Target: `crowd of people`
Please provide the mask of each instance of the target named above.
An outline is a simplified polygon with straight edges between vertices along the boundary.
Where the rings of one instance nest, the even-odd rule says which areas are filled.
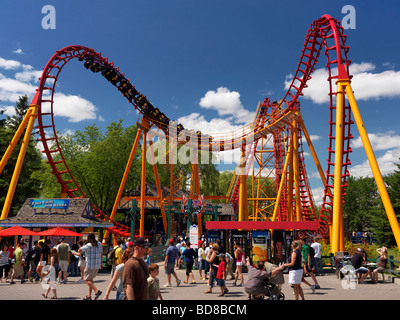
[[[178,287],[182,282],[189,285],[197,283],[194,269],[198,270],[199,281],[205,282],[209,287],[203,294],[212,294],[215,287],[219,288],[218,297],[222,297],[229,293],[227,283],[229,275],[233,286],[242,286],[249,298],[262,299],[269,294],[265,284],[288,267],[288,281],[293,290],[295,300],[304,299],[304,293],[301,284],[309,286],[313,293],[320,288],[317,276],[324,276],[321,258],[322,247],[320,243],[321,239],[317,236],[312,244],[308,245],[305,237],[291,243],[291,252],[286,262],[278,266],[262,261],[251,263],[244,250],[238,243],[234,243],[234,248],[231,255],[219,239],[215,242],[206,243],[204,237],[199,241],[197,250],[193,249],[189,240],[169,239],[164,259],[160,264],[150,263],[151,243],[141,236],[133,242],[117,239],[116,245],[107,253],[107,258],[111,265],[111,273],[110,282],[103,297],[104,300],[114,299],[111,294],[114,290],[116,300],[163,300],[158,277],[161,268],[165,272],[167,280],[163,287],[173,287],[172,282]],[[103,247],[91,232],[85,242],[79,240],[76,246],[70,246],[62,237],[57,245],[51,246],[50,240],[35,241],[29,251],[22,238],[15,249],[7,243],[2,244],[0,255],[0,275],[4,275],[3,280],[15,285],[15,280],[19,278],[22,283],[26,282],[24,275],[27,275],[28,281],[48,284],[46,292],[42,294],[44,298],[57,299],[56,284],[67,283],[68,274],[81,275],[79,282],[84,282],[89,289],[83,300],[97,299],[104,293],[93,283],[103,263]],[[384,271],[388,260],[387,248],[378,248],[379,263],[376,269],[367,268],[364,264],[367,260],[365,252],[358,248],[351,260],[352,265],[360,275],[360,284],[369,276],[376,282],[378,273]],[[179,279],[176,269],[185,268],[185,279]],[[245,282],[243,274],[243,266],[247,266],[247,276]],[[309,275],[309,282],[305,277]]]

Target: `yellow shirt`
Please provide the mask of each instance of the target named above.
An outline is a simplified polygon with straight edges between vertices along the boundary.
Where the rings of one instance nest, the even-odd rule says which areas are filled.
[[[115,264],[117,264],[117,265],[121,263],[122,258],[123,254],[122,248],[119,247],[119,246],[117,246],[113,248],[116,248],[115,253]]]

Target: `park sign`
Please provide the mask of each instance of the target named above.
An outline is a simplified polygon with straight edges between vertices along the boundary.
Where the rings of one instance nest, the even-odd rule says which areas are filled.
[[[36,213],[36,209],[49,209],[49,216],[51,213],[51,209],[63,209],[65,210],[64,214],[66,214],[67,210],[69,207],[69,200],[71,199],[33,199],[31,200],[30,201],[30,205],[34,210],[34,216]]]

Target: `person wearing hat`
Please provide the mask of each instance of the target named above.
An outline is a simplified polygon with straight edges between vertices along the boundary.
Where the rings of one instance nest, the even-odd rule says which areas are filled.
[[[364,281],[368,275],[372,277],[370,269],[363,266],[362,265],[364,261],[362,252],[361,248],[357,248],[355,253],[354,254],[351,259],[352,266],[354,267],[356,272],[360,275],[359,282],[360,284],[364,284]]]
[[[143,237],[138,237],[133,245],[134,249],[134,252],[131,258],[125,263],[123,271],[123,300],[149,300],[149,296],[148,285],[147,280],[149,276],[149,273],[147,265],[143,258],[147,253],[150,245],[151,245],[149,241]]]
[[[175,271],[175,263],[178,267],[179,254],[179,250],[174,244],[174,240],[170,239],[168,243],[169,246],[166,251],[165,255],[164,266],[165,272],[167,276],[167,284],[164,285],[164,287],[171,287],[171,275],[174,276],[175,280],[176,280],[177,286],[179,286],[181,282],[181,280],[179,280],[177,275]]]

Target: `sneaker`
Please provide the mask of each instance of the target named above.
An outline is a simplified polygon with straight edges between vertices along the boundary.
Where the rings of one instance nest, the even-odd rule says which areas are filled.
[[[320,285],[318,284],[316,284],[315,287],[315,289],[320,289]]]
[[[192,284],[196,284],[196,280],[195,282],[193,279]]]
[[[179,280],[176,280],[177,285],[178,287],[181,283],[181,280],[177,279]]]
[[[312,294],[313,293],[315,293],[315,285],[311,285]]]
[[[172,287],[171,283],[168,283],[163,286],[165,287]]]

